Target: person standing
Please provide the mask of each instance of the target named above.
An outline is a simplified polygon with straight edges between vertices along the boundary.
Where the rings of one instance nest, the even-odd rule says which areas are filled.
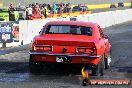
[[[57,12],[57,7],[55,3],[53,5],[53,14],[56,14]]]
[[[42,5],[40,12],[41,10],[41,15],[45,17],[46,19],[48,14],[48,10],[46,6],[47,5],[43,6]]]
[[[47,18],[48,14],[49,10],[48,12],[47,5],[45,5],[44,10],[44,17]]]
[[[71,7],[70,3],[66,4],[68,5],[67,8],[67,13],[70,13],[71,11]]]
[[[28,17],[33,15],[33,8],[32,10],[31,4],[28,5],[30,6],[26,8],[27,17],[26,17],[28,20]]]
[[[68,13],[68,4],[66,4],[66,8],[65,6],[63,13]]]
[[[33,10],[30,3],[28,9],[27,7],[28,16],[31,16],[33,14]]]
[[[9,16],[9,21],[15,21],[15,17],[14,13],[15,9],[11,3],[8,10]]]
[[[44,7],[43,5],[40,9],[40,12],[43,17],[44,15]]]
[[[48,13],[52,13],[52,9],[50,4],[47,4]]]
[[[36,4],[33,9],[33,14],[34,16],[38,16],[39,14],[39,10]]]

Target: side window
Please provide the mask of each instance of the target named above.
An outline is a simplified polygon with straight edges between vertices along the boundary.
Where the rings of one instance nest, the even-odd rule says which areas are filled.
[[[93,28],[89,27],[82,26],[80,30],[81,30],[81,34],[85,35],[92,36],[92,29]]]
[[[104,34],[101,28],[99,27],[101,26],[98,26],[100,35],[103,39],[104,38]]]

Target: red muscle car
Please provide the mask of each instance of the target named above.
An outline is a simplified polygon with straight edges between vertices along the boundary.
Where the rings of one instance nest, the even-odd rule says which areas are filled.
[[[109,67],[108,58],[110,58],[110,48],[111,46],[108,39],[108,35],[107,37],[103,32],[101,28],[98,24],[87,22],[67,21],[51,21],[53,22],[48,22],[43,28],[39,35],[35,37],[32,46],[32,48],[29,53],[30,55],[30,60],[29,65],[31,74],[32,73],[41,72],[41,71],[43,67],[42,63],[52,63],[71,64],[79,64],[84,65],[85,69],[89,68],[92,70],[92,74],[95,75],[99,75],[97,74],[103,75],[103,71]]]

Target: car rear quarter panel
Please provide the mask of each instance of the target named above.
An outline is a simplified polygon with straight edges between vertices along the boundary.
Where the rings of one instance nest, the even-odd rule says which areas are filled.
[[[97,26],[94,27],[93,35],[96,37],[95,44],[97,52],[98,53],[96,54],[101,56],[96,63],[98,63],[102,57],[105,53],[105,45],[104,40],[100,35],[99,30]]]

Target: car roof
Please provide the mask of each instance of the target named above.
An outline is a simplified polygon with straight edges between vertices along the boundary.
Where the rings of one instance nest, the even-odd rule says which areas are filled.
[[[82,26],[86,26],[93,27],[98,26],[96,23],[88,22],[74,21],[51,21],[46,24],[48,25],[73,25]]]

